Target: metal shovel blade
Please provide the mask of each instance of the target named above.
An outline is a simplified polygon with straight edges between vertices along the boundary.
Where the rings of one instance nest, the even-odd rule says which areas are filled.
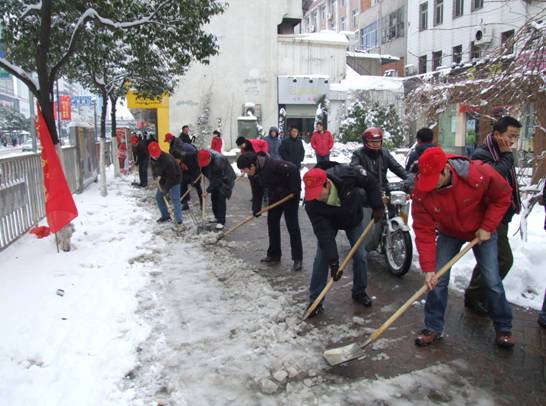
[[[343,363],[353,359],[361,353],[361,349],[359,345],[354,343],[348,345],[327,350],[322,354],[330,366],[335,366]]]

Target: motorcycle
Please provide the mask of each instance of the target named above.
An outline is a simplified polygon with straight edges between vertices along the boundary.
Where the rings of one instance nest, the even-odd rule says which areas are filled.
[[[409,228],[407,224],[408,219],[409,201],[405,186],[403,182],[389,183],[388,189],[390,194],[385,195],[383,199],[385,206],[385,215],[383,220],[375,226],[380,230],[374,230],[375,239],[370,240],[366,246],[367,251],[377,250],[382,253],[384,256],[390,272],[394,275],[400,277],[407,273],[411,266],[413,253],[413,247]]]

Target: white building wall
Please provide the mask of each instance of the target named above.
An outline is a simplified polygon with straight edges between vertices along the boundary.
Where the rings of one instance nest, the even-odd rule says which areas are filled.
[[[482,50],[482,54],[501,45],[501,33],[513,29],[517,32],[529,16],[536,15],[539,10],[544,9],[545,5],[535,1],[530,4],[522,0],[500,1],[490,1],[484,0],[482,9],[471,11],[472,0],[464,0],[464,11],[463,15],[454,19],[453,6],[454,0],[444,0],[443,23],[434,27],[434,0],[428,0],[428,29],[419,32],[419,9],[424,0],[408,0],[408,23],[407,64],[413,64],[418,70],[418,57],[427,55],[427,72],[432,71],[432,53],[442,50],[442,66],[450,66],[453,60],[453,47],[461,45],[463,53],[462,62],[470,61],[471,42],[474,41],[476,31],[482,27],[492,31],[493,39],[490,45]]]
[[[179,133],[183,125],[188,124],[194,135],[202,136],[196,133],[200,116],[207,116],[206,126],[212,130],[219,128],[223,135],[225,149],[234,148],[237,135],[237,117],[242,116],[244,103],[253,103],[261,106],[261,123],[264,128],[277,125],[277,76],[284,74],[326,74],[336,78],[343,77],[345,69],[345,42],[314,43],[297,36],[277,34],[277,27],[285,17],[302,18],[301,0],[266,1],[231,0],[225,13],[212,19],[209,30],[218,37],[219,55],[210,58],[210,65],[194,64],[181,79],[175,93],[170,100],[170,131]],[[208,146],[210,133],[196,143]]]

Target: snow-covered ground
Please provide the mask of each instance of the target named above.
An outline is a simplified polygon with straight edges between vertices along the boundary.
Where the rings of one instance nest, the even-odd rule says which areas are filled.
[[[170,224],[156,225],[157,210],[151,190],[131,189],[129,177],[111,181],[108,196],[102,199],[97,183],[75,198],[81,215],[76,220],[75,249],[69,253],[56,253],[52,237],[38,240],[28,234],[0,253],[0,318],[2,325],[0,346],[0,403],[12,405],[40,404],[45,405],[256,404],[370,404],[374,401],[397,405],[428,403],[434,398],[441,402],[494,405],[494,397],[463,378],[468,367],[462,360],[438,365],[389,379],[357,380],[329,374],[321,355],[326,342],[347,339],[370,329],[369,321],[355,318],[358,329],[343,325],[323,325],[316,327],[300,322],[302,307],[292,302],[295,293],[276,291],[255,267],[233,256],[228,249],[231,243],[207,244],[209,238],[187,230],[183,236],[177,235]],[[537,250],[544,244],[542,207],[533,210],[529,230],[529,243],[523,247],[514,242],[516,266],[507,283],[510,299],[535,308],[541,305],[541,293],[522,299],[522,291],[544,289],[546,267]],[[375,345],[369,362],[388,359],[383,349],[396,347],[396,339],[381,339]],[[461,271],[454,274],[454,287],[458,288],[462,273],[472,265],[462,261]]]

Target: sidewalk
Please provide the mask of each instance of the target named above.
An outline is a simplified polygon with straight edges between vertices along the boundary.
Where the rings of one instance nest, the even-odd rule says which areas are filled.
[[[446,322],[445,339],[434,348],[417,348],[413,342],[414,334],[422,328],[423,304],[417,304],[398,320],[370,350],[367,357],[344,366],[332,368],[327,373],[352,379],[383,377],[392,377],[426,368],[432,365],[462,362],[468,366],[461,372],[472,385],[488,392],[501,404],[543,405],[546,398],[546,331],[540,329],[536,323],[537,313],[513,305],[514,319],[513,333],[517,341],[516,349],[507,352],[496,348],[494,344],[494,331],[488,318],[481,318],[465,310],[461,295],[456,292],[450,292]],[[353,304],[350,294],[352,279],[351,271],[345,273],[342,280],[336,283],[324,302],[325,311],[309,323],[317,329],[323,330],[332,325],[348,327],[347,334],[364,338],[369,332],[378,327],[422,285],[422,277],[418,269],[413,269],[403,278],[391,277],[381,255],[372,252],[369,262],[369,293],[374,299],[374,306],[369,309]],[[303,313],[307,304],[308,289],[316,241],[306,213],[301,208],[300,219],[304,249],[304,269],[302,273],[294,273],[288,269],[291,265],[288,233],[282,224],[283,259],[280,266],[270,267],[259,264],[259,259],[264,256],[267,246],[267,224],[264,216],[227,238],[238,243],[232,252],[259,268],[260,275],[264,275],[277,290],[291,294]],[[229,206],[228,227],[250,212],[250,189],[246,180],[241,180]],[[350,247],[341,232],[338,241],[341,253],[346,253]],[[349,342],[354,338],[350,337],[340,342],[323,342],[324,348]],[[451,401],[439,395],[438,402]],[[459,377],[455,376],[452,384],[457,386]]]

